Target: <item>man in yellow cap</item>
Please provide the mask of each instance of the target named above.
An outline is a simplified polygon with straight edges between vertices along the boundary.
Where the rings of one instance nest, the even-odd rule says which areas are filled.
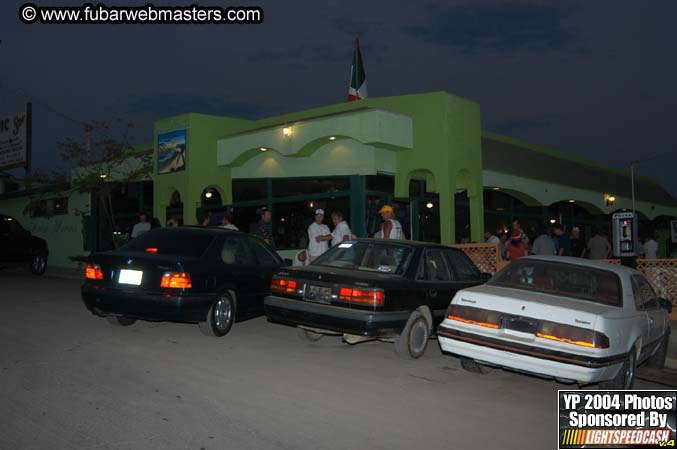
[[[384,205],[379,212],[383,219],[382,229],[381,234],[379,237],[383,239],[405,239],[405,237],[400,222],[395,219],[393,207],[390,205]]]

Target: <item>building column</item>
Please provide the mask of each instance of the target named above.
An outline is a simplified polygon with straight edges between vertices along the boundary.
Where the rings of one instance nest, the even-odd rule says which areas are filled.
[[[367,233],[366,228],[366,180],[364,176],[360,175],[350,176],[350,221],[349,226],[354,234],[359,237],[366,237]]]
[[[440,211],[439,215],[440,219],[440,239],[442,244],[455,244],[455,214],[454,195],[451,183],[447,182],[448,183],[438,183],[439,189],[439,203]]]
[[[470,210],[470,220],[471,242],[475,242],[479,243],[484,242],[483,236],[484,234],[484,217],[483,194],[481,190],[479,193],[475,189],[471,196],[469,191],[468,195]]]

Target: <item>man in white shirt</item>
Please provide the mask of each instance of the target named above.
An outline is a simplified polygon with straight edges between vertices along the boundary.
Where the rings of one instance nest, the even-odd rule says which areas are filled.
[[[395,219],[393,207],[390,205],[384,205],[379,212],[381,214],[383,221],[381,239],[405,239],[405,237],[400,222]]]
[[[329,227],[323,223],[324,219],[324,209],[316,209],[315,214],[315,220],[308,228],[309,243],[308,244],[308,257],[310,264],[318,257],[327,251],[329,247],[327,242],[332,239]]]
[[[490,231],[486,231],[484,235],[486,244],[487,243],[493,243],[500,244],[500,239]]]
[[[239,231],[238,227],[233,224],[232,223],[232,216],[227,210],[221,220],[221,224],[219,226],[220,228],[231,229],[229,230]]]
[[[331,234],[332,237],[331,242],[332,247],[337,245],[344,241],[351,239],[352,234],[349,226],[344,219],[342,213],[339,211],[334,211],[331,216],[334,229]]]
[[[658,255],[658,247],[659,247],[658,243],[653,236],[649,236],[645,242],[643,247],[645,259],[657,259]]]
[[[145,213],[141,213],[139,216],[139,222],[134,225],[131,234],[131,238],[135,238],[151,229],[151,224],[147,221],[147,217]]]

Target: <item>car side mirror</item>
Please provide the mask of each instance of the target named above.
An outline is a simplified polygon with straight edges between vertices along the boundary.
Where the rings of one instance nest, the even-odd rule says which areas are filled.
[[[283,266],[292,266],[293,262],[292,259],[288,258],[284,258],[283,261]]]
[[[480,276],[480,280],[484,283],[488,282],[492,277],[493,275],[489,273],[481,273]]]
[[[664,308],[665,309],[670,313],[672,312],[672,301],[671,301],[668,299],[663,298],[659,298],[658,300],[660,307]]]

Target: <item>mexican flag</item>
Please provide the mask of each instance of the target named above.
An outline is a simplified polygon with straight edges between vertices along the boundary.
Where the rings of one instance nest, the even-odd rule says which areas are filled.
[[[367,84],[359,46],[359,40],[356,39],[351,71],[350,84],[348,94],[348,101],[350,101],[367,98]]]

